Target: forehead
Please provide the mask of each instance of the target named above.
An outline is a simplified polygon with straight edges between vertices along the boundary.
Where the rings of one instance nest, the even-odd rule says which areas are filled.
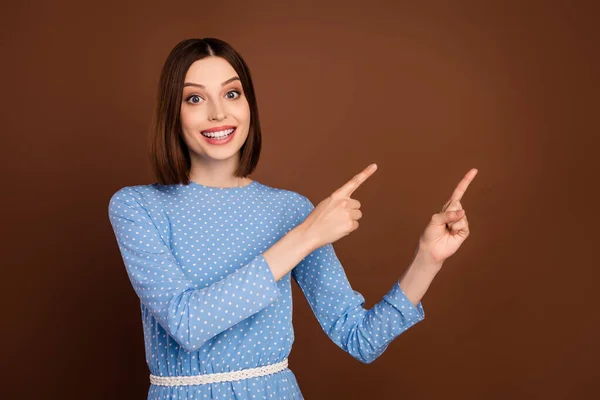
[[[205,85],[206,86],[212,85],[216,86],[220,86],[222,82],[232,77],[239,76],[231,65],[230,65],[228,61],[220,57],[210,56],[203,59],[195,61],[189,68],[186,74],[185,79],[186,82],[191,82]]]

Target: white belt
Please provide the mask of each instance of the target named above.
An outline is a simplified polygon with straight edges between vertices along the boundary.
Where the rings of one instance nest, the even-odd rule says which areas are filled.
[[[228,372],[207,374],[192,376],[158,376],[150,374],[150,382],[154,385],[167,386],[196,385],[210,383],[215,383],[229,381],[233,381],[272,374],[283,370],[288,367],[288,360],[287,358],[280,362],[260,367]]]

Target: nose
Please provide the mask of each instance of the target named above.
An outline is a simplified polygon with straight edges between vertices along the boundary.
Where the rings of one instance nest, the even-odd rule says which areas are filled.
[[[212,106],[209,111],[209,120],[214,121],[212,120],[220,121],[224,119],[225,115],[224,110],[220,102],[221,101],[213,101],[215,102],[211,102]]]

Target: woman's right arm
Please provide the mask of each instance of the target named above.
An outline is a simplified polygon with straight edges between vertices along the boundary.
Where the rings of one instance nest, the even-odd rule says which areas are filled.
[[[158,322],[183,349],[189,352],[196,351],[210,339],[270,305],[281,296],[274,274],[280,279],[285,270],[293,268],[310,250],[302,239],[306,236],[290,232],[263,254],[259,254],[243,266],[219,281],[200,289],[186,276],[170,248],[164,241],[143,204],[141,195],[132,187],[123,187],[110,198],[108,210],[109,217],[129,278],[138,297]]]

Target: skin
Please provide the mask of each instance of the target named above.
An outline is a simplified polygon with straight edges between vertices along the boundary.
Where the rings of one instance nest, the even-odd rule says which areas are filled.
[[[185,76],[184,84],[191,83],[202,85],[206,87],[184,86],[180,115],[183,138],[189,149],[191,162],[190,180],[207,186],[220,187],[227,187],[244,186],[253,181],[248,178],[235,178],[235,171],[239,163],[239,153],[248,136],[251,115],[249,105],[243,91],[239,76],[228,62],[221,57],[211,56],[192,63]],[[213,145],[206,141],[200,132],[207,129],[224,125],[237,126],[234,138],[229,143],[222,145]],[[239,78],[222,86],[222,83],[234,77]]]
[[[417,305],[428,289],[433,279],[441,269],[444,262],[457,251],[470,234],[469,225],[465,211],[460,202],[469,185],[478,173],[477,169],[473,168],[466,173],[453,192],[448,201],[444,205],[439,213],[433,214],[426,228],[421,236],[412,262],[399,281],[400,286],[413,304]]]

